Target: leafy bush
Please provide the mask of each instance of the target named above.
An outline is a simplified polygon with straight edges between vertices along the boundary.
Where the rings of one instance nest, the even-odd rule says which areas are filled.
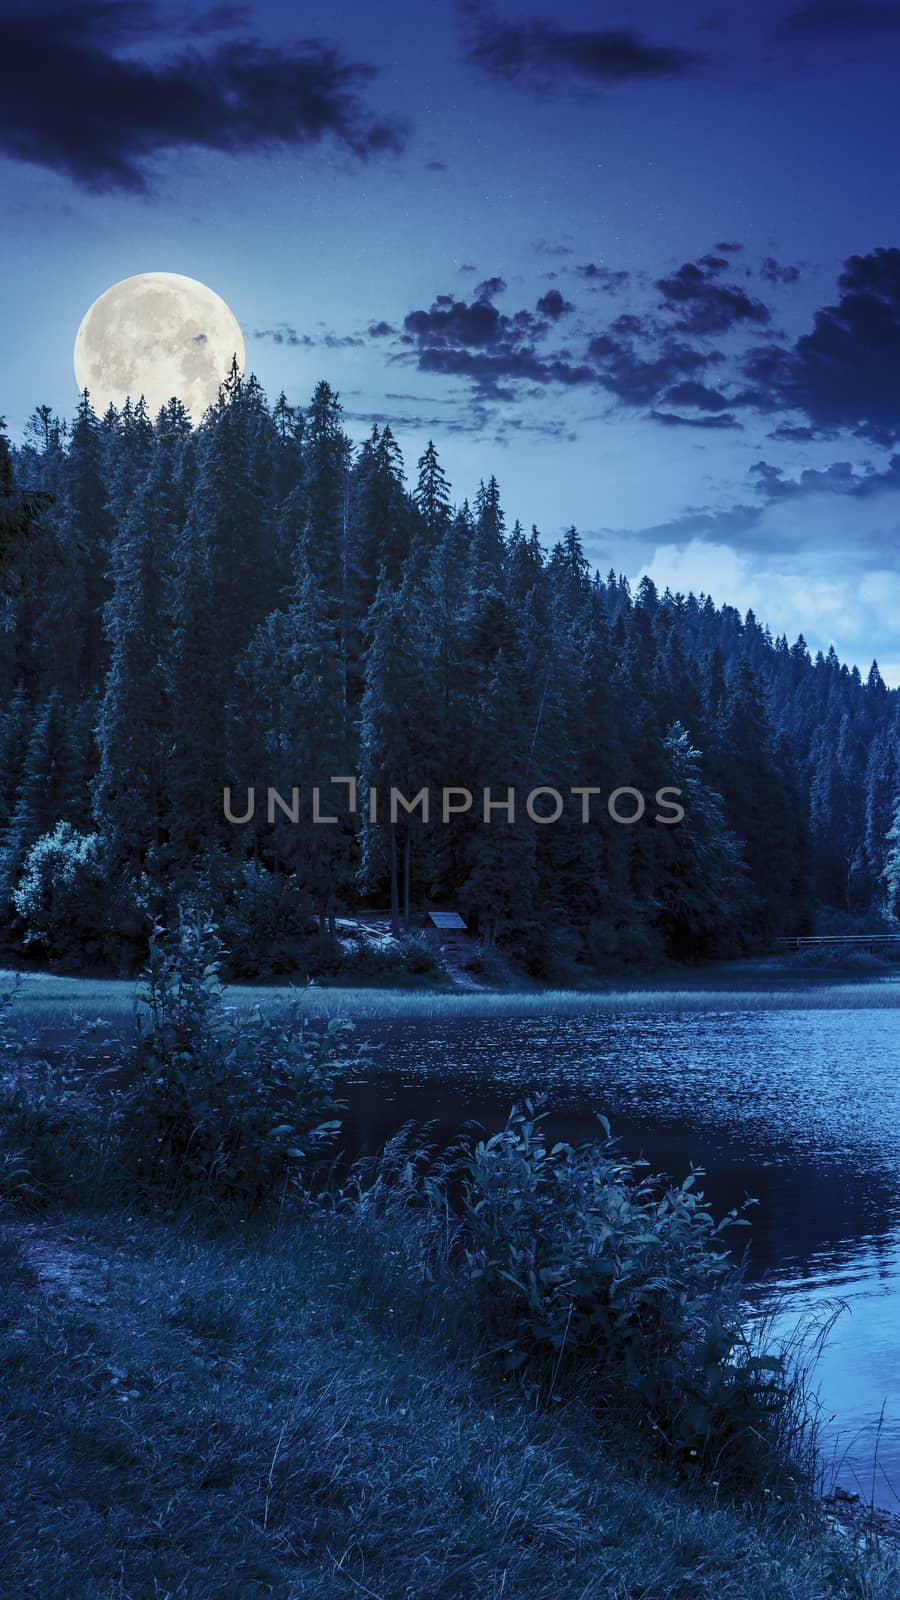
[[[73,1063],[74,1052],[58,1065],[37,1059],[0,1077],[0,1198],[38,1207],[61,1201],[89,1206],[108,1190],[114,1178],[115,1140],[94,1086]]]
[[[424,976],[437,972],[438,963],[434,945],[425,931],[401,934],[399,938],[385,939],[376,943],[367,938],[361,938],[350,948],[345,948],[341,954],[340,967],[341,977],[355,979],[388,979],[409,976]]]
[[[583,959],[597,971],[606,972],[633,965],[656,966],[663,964],[667,956],[660,931],[644,925],[637,902],[632,902],[632,915],[625,919],[612,917],[601,910],[591,917],[583,933]]]
[[[331,934],[315,932],[305,939],[297,957],[297,971],[308,979],[333,976],[343,967],[343,953],[337,940]]]
[[[678,1187],[643,1172],[645,1163],[623,1157],[602,1118],[604,1140],[576,1148],[562,1142],[549,1147],[542,1128],[543,1113],[530,1102],[513,1110],[503,1131],[477,1144],[463,1166],[462,1211],[467,1237],[466,1266],[492,1346],[534,1389],[556,1396],[573,1385],[595,1405],[626,1412],[684,1467],[697,1471],[715,1464],[718,1483],[755,1481],[770,1473],[778,1457],[789,1455],[797,1427],[796,1394],[780,1355],[754,1348],[744,1329],[734,1269],[722,1240],[723,1231],[742,1220],[734,1211],[717,1223],[691,1175]]]
[[[438,964],[434,943],[424,930],[404,935],[400,942],[400,956],[403,970],[412,975],[424,975],[436,972]]]
[[[346,1023],[333,1020],[322,1033],[311,1028],[295,1011],[269,1020],[258,1010],[242,1016],[225,1007],[220,969],[221,951],[215,926],[198,918],[187,921],[170,937],[157,929],[152,937],[134,1049],[137,1085],[124,1099],[118,1113],[127,1165],[145,1192],[178,1201],[249,1210],[283,1188],[291,1175],[299,1175],[339,1128],[334,1085]]]
[[[306,969],[310,935],[316,931],[310,905],[295,876],[272,872],[254,860],[242,863],[229,880],[218,919],[224,945],[228,952],[227,963],[229,975],[236,977],[267,977]]]
[[[108,876],[103,839],[98,833],[83,834],[64,820],[36,840],[27,853],[21,877],[12,897],[15,909],[24,924],[26,945],[39,944],[52,960],[62,962],[70,960],[83,967],[85,961],[105,964],[112,959],[127,967],[135,962],[137,949],[145,949],[152,891],[146,874]]]
[[[21,988],[21,978],[16,974],[8,987],[0,990],[0,1063],[7,1056],[18,1055],[18,1041],[9,1028],[13,1009]]]
[[[102,946],[98,934],[105,917],[106,885],[103,866],[101,838],[98,834],[81,834],[67,822],[59,822],[53,830],[41,836],[28,851],[20,881],[12,896],[15,909],[26,926],[26,943],[40,942],[51,956],[63,956],[80,947],[99,951]]]
[[[79,1060],[85,1038],[96,1034],[96,1023],[83,1026],[59,1060],[52,1064],[41,1058],[30,1040],[11,1024],[21,985],[17,978],[9,990],[0,993],[0,1200],[15,1201],[35,1207],[62,1200],[89,1205],[109,1189],[113,1176],[114,1140],[108,1116],[103,1115],[98,1082],[80,1068]]]
[[[790,954],[790,965],[800,969],[825,970],[831,972],[845,972],[862,974],[884,972],[895,955],[893,947],[865,949],[837,945],[804,947]]]

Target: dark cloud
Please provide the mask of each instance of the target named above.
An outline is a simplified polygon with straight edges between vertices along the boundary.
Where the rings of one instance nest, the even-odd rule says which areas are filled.
[[[393,335],[398,331],[393,325],[384,320],[380,320],[369,324],[367,331],[370,338],[381,338]]]
[[[262,341],[270,341],[275,344],[293,347],[313,348],[317,342],[309,335],[298,333],[295,329],[283,323],[272,329],[252,329],[251,338]]]
[[[757,463],[749,470],[758,493],[767,500],[775,501],[817,494],[834,494],[863,499],[887,492],[896,492],[900,487],[900,455],[893,455],[885,468],[879,469],[867,466],[860,469],[847,461],[837,461],[824,469],[806,469],[795,478],[786,477],[781,469],[766,462]]]
[[[576,267],[576,272],[579,277],[608,293],[613,294],[620,292],[630,284],[631,274],[624,270],[613,270],[607,267],[599,265],[593,262],[588,262]]]
[[[385,391],[383,398],[390,401],[414,402],[418,404],[447,405],[454,403],[448,397],[432,395],[425,396],[406,392],[390,391]]]
[[[379,410],[367,411],[345,410],[344,415],[348,422],[363,424],[368,428],[374,423],[380,426],[388,425],[396,432],[407,430],[440,432],[442,436],[470,436],[482,441],[489,440],[505,446],[515,439],[532,438],[541,440],[575,442],[577,435],[569,420],[548,416],[527,417],[520,414],[499,413],[484,403],[468,401],[443,415],[428,415],[419,409],[401,413]],[[384,398],[407,399],[419,404],[419,396],[387,396]]]
[[[670,388],[664,397],[667,404],[692,407],[704,412],[715,413],[725,412],[733,402],[728,400],[721,392],[695,381],[684,381]]]
[[[475,274],[478,269],[474,264],[466,262],[461,264],[457,271],[462,274]]]
[[[838,279],[839,299],[816,313],[812,331],[800,337],[793,346],[770,345],[753,350],[745,365],[752,387],[746,400],[766,412],[800,411],[819,434],[849,430],[880,444],[889,444],[900,436],[900,248],[879,248],[865,256],[851,255]]]
[[[760,268],[760,278],[772,284],[793,284],[799,281],[801,275],[799,266],[781,264],[775,258],[768,256],[763,259]]]
[[[415,362],[420,370],[465,379],[485,402],[533,400],[552,384],[606,393],[619,408],[640,412],[666,428],[737,429],[748,415],[771,419],[772,437],[792,444],[831,438],[848,431],[883,446],[900,442],[900,249],[883,249],[848,259],[839,277],[837,298],[815,315],[811,331],[791,343],[784,337],[759,346],[735,345],[735,333],[756,334],[771,321],[768,307],[734,280],[722,246],[656,281],[657,309],[626,312],[588,328],[564,317],[574,309],[558,288],[549,289],[531,309],[501,310],[496,299],[507,287],[500,277],[486,278],[469,298],[444,293],[406,316],[390,360]],[[792,282],[794,271],[767,257],[762,264],[768,281]],[[587,283],[596,277],[591,262],[579,269]],[[562,329],[571,330],[569,344],[561,343]],[[877,481],[865,478],[866,488],[873,491]]]
[[[463,431],[452,418],[445,416],[429,416],[420,412],[396,413],[382,410],[363,411],[344,409],[344,415],[347,421],[363,424],[370,428],[374,423],[380,427],[388,425],[395,431],[406,429],[410,430],[424,428],[449,434]],[[405,398],[418,403],[418,396],[401,396],[396,398]]]
[[[336,49],[317,39],[276,50],[248,38],[218,43],[204,55],[196,50],[155,62],[119,53],[145,35],[155,46],[160,14],[140,0],[124,6],[113,0],[47,0],[33,7],[19,2],[5,12],[0,60],[0,151],[15,159],[43,165],[95,190],[144,192],[152,160],[167,149],[204,148],[233,153],[313,145],[329,137],[361,159],[402,146],[404,135],[400,123],[371,115],[363,95],[375,72],[371,66],[345,61]],[[231,27],[241,13],[227,7],[202,14],[201,32]]]
[[[438,173],[446,172],[448,168],[445,162],[438,160],[430,160],[425,163],[425,170]]]
[[[588,362],[576,363],[564,352],[543,353],[538,347],[547,330],[547,320],[524,309],[509,315],[500,311],[482,291],[486,285],[482,285],[472,303],[442,294],[435,299],[430,310],[416,310],[405,316],[403,342],[409,347],[420,370],[468,379],[483,396],[498,400],[511,400],[523,384],[576,386],[596,383],[596,374]]]
[[[480,301],[489,302],[507,290],[507,284],[501,276],[493,276],[482,281],[477,287],[475,291],[476,298]]]
[[[811,0],[792,11],[785,19],[783,25],[788,32],[803,35],[870,35],[900,32],[900,5],[889,3],[889,0]]]
[[[184,25],[183,31],[187,37],[204,37],[247,28],[251,20],[251,11],[248,6],[239,4],[219,4],[199,13]]]
[[[574,310],[574,306],[563,297],[559,290],[551,289],[538,300],[536,309],[540,315],[555,321]]]
[[[483,396],[496,400],[537,396],[543,387],[555,384],[604,390],[629,408],[651,408],[672,389],[681,394],[677,404],[698,410],[698,421],[719,427],[728,402],[700,384],[699,376],[719,359],[715,352],[702,351],[659,330],[653,320],[625,314],[616,318],[605,331],[592,337],[580,358],[568,350],[546,348],[569,304],[553,289],[540,299],[534,312],[523,309],[506,315],[484,291],[488,285],[503,280],[487,280],[471,302],[446,295],[437,296],[429,309],[410,312],[404,320],[402,341],[413,355],[420,370],[467,378]],[[676,389],[690,381],[694,387]]]
[[[467,19],[467,53],[469,61],[494,77],[542,91],[580,80],[584,83],[605,84],[684,77],[694,73],[707,58],[696,51],[648,42],[633,30],[568,29],[547,18],[523,23],[501,21],[475,2],[462,6]]]
[[[769,432],[768,437],[779,442],[798,443],[813,442],[818,436],[816,430],[808,425],[781,423]]]
[[[420,345],[456,349],[466,347],[487,348],[511,337],[513,330],[512,321],[486,300],[479,298],[470,303],[441,294],[436,298],[429,311],[417,310],[408,314],[404,320],[404,327],[409,340]]]
[[[657,281],[656,285],[667,308],[678,313],[677,327],[684,332],[704,335],[726,332],[743,323],[763,324],[769,322],[770,312],[762,302],[749,296],[742,287],[719,282],[719,273],[726,264],[721,258],[708,256],[697,262],[686,262],[674,273]]]
[[[251,335],[255,339],[262,341],[268,340],[277,345],[310,349],[320,347],[332,350],[351,347],[362,347],[365,342],[361,337],[346,335],[338,335],[332,332],[326,332],[316,337],[298,331],[288,324],[279,324],[273,329],[253,329]]]
[[[738,253],[742,251],[743,247],[741,243],[733,241],[720,241],[715,246],[716,251],[723,253]]]
[[[553,258],[559,258],[571,256],[575,251],[571,245],[561,242],[550,241],[540,238],[532,242],[532,248],[537,254]]]
[[[610,530],[632,540],[640,539],[654,544],[685,543],[697,539],[710,543],[742,543],[762,523],[765,512],[759,505],[736,505],[718,509],[690,506],[672,519],[635,530]]]
[[[732,413],[723,413],[716,415],[690,416],[653,409],[649,414],[652,420],[666,427],[683,427],[699,429],[728,430],[740,429],[741,425]]]
[[[636,317],[626,315],[616,319],[607,331],[590,340],[588,354],[595,366],[599,383],[628,407],[652,407],[663,394],[682,381],[696,378],[714,358],[683,342],[668,338],[656,343],[655,353],[645,354],[639,347],[641,343],[649,344],[648,325]]]

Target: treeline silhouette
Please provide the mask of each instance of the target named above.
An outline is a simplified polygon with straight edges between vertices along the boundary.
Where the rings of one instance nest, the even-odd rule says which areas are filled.
[[[339,914],[390,901],[400,927],[425,906],[452,907],[536,975],[557,964],[730,955],[809,928],[820,915],[874,918],[889,910],[898,887],[898,700],[873,665],[866,682],[831,651],[816,656],[727,605],[591,572],[574,526],[548,552],[535,528],[507,526],[495,477],[482,481],[472,502],[455,503],[434,444],[427,445],[410,488],[391,428],[375,426],[360,447],[350,444],[337,395],[322,381],[306,409],[268,402],[258,383],[234,372],[198,428],[174,399],[153,421],[141,402],[97,420],[85,394],[70,425],[40,407],[16,450],[0,435],[0,549],[4,564],[0,642],[0,900],[7,944],[49,958],[127,966],[142,953],[150,920],[196,902],[223,927],[237,969],[251,974],[327,963]],[[473,793],[472,809],[442,824],[439,798],[426,825],[418,813],[390,818],[387,795],[453,786]],[[620,786],[639,790],[648,807],[633,826],[611,821],[605,797]],[[567,797],[563,815],[550,826],[526,815],[524,797],[543,786]],[[683,823],[661,825],[651,798],[666,785],[682,791]],[[482,790],[499,800],[516,791],[516,820],[482,818]],[[225,785],[239,814],[256,787],[254,818],[236,827],[222,814]],[[288,803],[299,786],[299,820],[264,802],[270,786]],[[358,810],[348,812],[349,787],[328,788],[332,775],[358,778]],[[596,788],[587,825],[572,787]],[[312,786],[336,824],[312,821]],[[370,820],[370,789],[380,793],[378,821]]]

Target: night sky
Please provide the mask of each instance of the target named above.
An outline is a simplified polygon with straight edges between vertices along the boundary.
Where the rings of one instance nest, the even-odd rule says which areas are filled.
[[[249,362],[270,394],[305,403],[320,376],[339,390],[355,438],[376,420],[392,422],[410,470],[433,435],[459,500],[495,471],[508,517],[537,523],[547,544],[574,521],[593,563],[753,609],[773,627],[867,667],[876,654],[888,681],[900,682],[900,275],[897,111],[900,5],[878,0],[741,5],[637,3],[456,5],[447,0],[167,8],[135,0],[13,5],[4,0],[0,44],[0,295],[4,324],[0,408],[17,438],[37,403],[73,410],[72,341],[84,311],[115,280],[142,271],[176,271],[204,280],[230,303],[245,332]]]

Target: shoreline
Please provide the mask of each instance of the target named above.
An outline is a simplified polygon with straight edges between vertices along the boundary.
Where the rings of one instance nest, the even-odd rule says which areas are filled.
[[[727,973],[720,983],[645,984],[597,989],[568,988],[451,990],[438,988],[276,983],[226,985],[226,1004],[241,1010],[296,1006],[311,1015],[340,1016],[370,1020],[486,1017],[661,1012],[872,1010],[900,1010],[900,974],[879,973],[848,979],[846,974],[821,976],[807,974],[790,984],[761,970],[746,975],[754,980],[726,985]],[[0,967],[0,995],[18,985],[17,1015],[42,1014],[47,1024],[69,1011],[120,1020],[131,1016],[137,1004],[140,979],[84,977]]]
[[[672,1476],[618,1435],[615,1421],[589,1417],[576,1402],[538,1411],[514,1385],[490,1380],[459,1314],[438,1286],[418,1283],[408,1270],[399,1220],[380,1216],[364,1230],[315,1215],[226,1233],[138,1215],[123,1205],[85,1212],[6,1215],[0,1223],[0,1265],[16,1351],[12,1393],[19,1426],[2,1441],[18,1542],[13,1571],[23,1592],[36,1582],[49,1600],[76,1592],[98,1597],[115,1572],[125,1575],[132,1593],[188,1575],[197,1594],[229,1593],[234,1574],[243,1573],[241,1594],[279,1597],[355,1592],[403,1593],[486,1594],[500,1557],[514,1593],[572,1600],[614,1580],[634,1593],[690,1592],[699,1600],[823,1600],[864,1592],[873,1600],[892,1600],[900,1580],[894,1520],[840,1496],[801,1495],[795,1506],[742,1506],[718,1500],[716,1489]],[[43,1520],[42,1495],[51,1488],[58,1514]]]

